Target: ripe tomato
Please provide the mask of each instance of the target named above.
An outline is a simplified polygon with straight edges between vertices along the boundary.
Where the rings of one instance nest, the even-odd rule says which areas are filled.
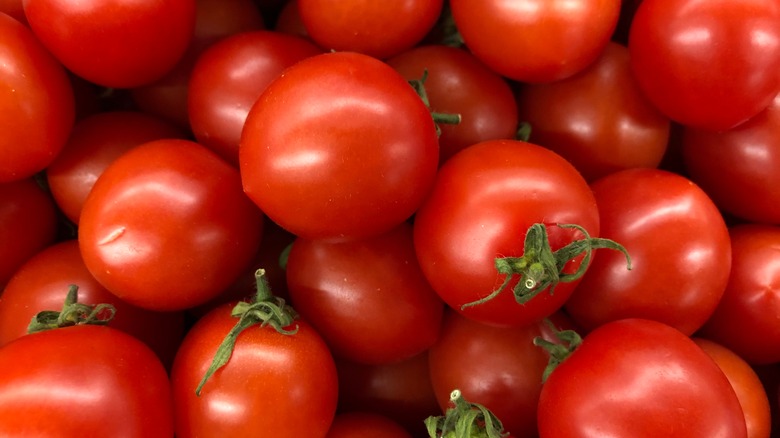
[[[687,336],[672,327],[656,321],[640,319],[625,319],[604,324],[586,336],[580,346],[555,368],[542,387],[538,408],[538,431],[541,438],[565,437],[570,438],[598,436],[649,438],[661,437],[680,438],[746,437],[745,418],[736,395],[727,378],[712,359]]]
[[[530,141],[555,151],[571,162],[589,181],[619,170],[638,167],[656,168],[661,162],[669,142],[670,120],[664,116],[647,100],[639,89],[631,73],[628,48],[615,43],[610,43],[598,60],[583,71],[567,79],[548,84],[527,84],[520,87],[518,95],[519,119],[532,125]]]
[[[615,28],[620,10],[620,0],[451,0],[450,4],[455,23],[469,50],[493,70],[509,78],[524,82],[552,82],[572,76],[596,60],[608,42]]]
[[[40,436],[51,437],[82,436],[170,438],[173,434],[173,417],[170,385],[165,369],[153,352],[139,340],[109,326],[80,325],[34,333],[20,338],[0,348],[0,424],[0,436]]]
[[[4,67],[0,71],[0,125],[0,164],[0,183],[13,181],[30,177],[47,167],[64,146],[75,120],[75,106],[72,88],[64,69],[40,43],[30,29],[7,15],[0,13],[0,65]]]
[[[437,21],[442,10],[443,0],[400,0],[385,2],[358,0],[297,0],[299,14],[309,37],[320,46],[330,50],[358,52],[382,59],[395,55],[411,48],[423,39]]]
[[[385,416],[373,413],[355,412],[338,414],[334,419],[333,423],[325,438],[364,438],[368,437],[375,438],[413,438],[404,428],[394,421]]]
[[[312,56],[292,66],[268,86],[251,109],[243,129],[239,152],[241,174],[245,192],[271,219],[292,233],[308,239],[345,239],[374,236],[389,231],[408,219],[417,209],[432,185],[438,166],[438,143],[434,123],[429,110],[403,77],[386,64],[374,58],[356,53],[336,52]]]
[[[166,139],[149,142],[131,149],[109,165],[95,183],[84,204],[80,220],[79,243],[86,266],[96,279],[110,291],[129,303],[152,310],[178,310],[202,304],[217,295],[234,281],[256,254],[262,231],[263,215],[242,193],[239,172],[203,146],[186,140]]]
[[[516,140],[492,140],[470,146],[449,159],[440,169],[431,193],[416,214],[414,224],[414,240],[417,256],[424,273],[431,285],[447,304],[464,315],[480,322],[503,326],[522,326],[538,321],[559,309],[573,291],[576,281],[558,284],[552,295],[547,288],[523,305],[517,303],[511,291],[517,281],[516,277],[500,294],[490,301],[462,309],[463,305],[487,296],[502,285],[505,277],[496,270],[495,260],[500,257],[522,256],[524,249],[524,235],[534,223],[545,223],[552,249],[557,250],[580,236],[580,232],[559,227],[554,224],[578,224],[595,237],[599,231],[598,209],[591,190],[583,178],[569,162],[548,149]],[[581,254],[565,267],[565,272],[574,273],[582,262]]]
[[[718,131],[732,128],[752,117],[768,106],[780,89],[780,24],[780,4],[774,0],[644,0],[639,7],[632,22],[629,36],[632,70],[641,89],[659,110],[680,124]]]
[[[126,88],[147,84],[162,77],[179,61],[191,40],[195,23],[195,0],[94,0],[80,1],[42,0],[23,0],[24,11],[32,30],[51,53],[71,71],[77,75],[97,84],[109,87]]]

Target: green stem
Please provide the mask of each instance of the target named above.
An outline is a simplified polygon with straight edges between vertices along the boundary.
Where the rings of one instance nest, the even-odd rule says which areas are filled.
[[[542,382],[546,381],[552,372],[578,348],[582,342],[581,336],[575,330],[560,330],[548,319],[544,319],[545,323],[549,326],[559,342],[551,342],[539,336],[533,340],[534,345],[545,349],[549,354],[550,358],[542,376]]]
[[[522,141],[529,142],[532,131],[532,125],[528,122],[521,122],[518,126],[518,128],[515,135],[515,139]]]
[[[448,408],[443,416],[431,416],[424,421],[430,438],[471,438],[475,437],[496,438],[502,438],[508,436],[508,432],[504,432],[502,423],[492,412],[483,405],[466,401],[463,397],[460,390],[456,389],[451,392],[450,400],[454,407]]]
[[[112,320],[116,312],[116,308],[110,304],[105,304],[89,305],[78,302],[78,286],[74,285],[70,285],[61,311],[44,310],[38,313],[34,316],[28,326],[27,330],[27,334],[53,329],[77,325],[106,325]]]
[[[455,114],[441,113],[432,111],[429,99],[424,84],[428,77],[428,71],[425,69],[421,78],[419,79],[408,81],[425,105],[429,110],[434,121],[436,130],[437,136],[441,136],[441,131],[440,124],[459,124],[461,121],[461,114]]]

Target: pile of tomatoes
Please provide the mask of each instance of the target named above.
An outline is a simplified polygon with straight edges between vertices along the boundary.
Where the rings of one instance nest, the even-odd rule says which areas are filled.
[[[0,0],[0,436],[13,437],[430,437],[770,437],[780,409],[780,4],[775,0],[403,0]]]

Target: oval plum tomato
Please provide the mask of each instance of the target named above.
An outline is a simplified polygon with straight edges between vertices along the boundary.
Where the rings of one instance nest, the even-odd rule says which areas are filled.
[[[36,182],[32,177],[17,181],[0,183],[0,290],[5,286],[7,282],[21,265],[38,252],[54,242],[57,237],[58,225],[57,209],[53,199]]]
[[[388,59],[387,63],[409,80],[420,80],[427,70],[424,85],[432,112],[447,114],[458,114],[462,117],[459,124],[440,124],[441,134],[439,138],[441,163],[461,149],[481,141],[496,139],[510,139],[515,137],[517,129],[517,105],[511,89],[503,77],[490,70],[467,51],[442,45],[428,45],[414,48]]]
[[[411,225],[405,224],[381,236],[345,242],[331,242],[298,238],[293,244],[286,267],[288,288],[292,304],[302,317],[312,324],[327,342],[334,354],[357,362],[378,364],[398,361],[421,353],[429,348],[438,338],[444,306],[438,295],[431,289],[416,260]]]
[[[203,52],[193,68],[188,87],[188,112],[193,134],[200,143],[214,151],[230,163],[238,166],[238,151],[242,130],[250,109],[263,91],[284,69],[303,59],[322,53],[322,49],[305,39],[272,31],[255,31],[239,33],[218,42]]]
[[[313,56],[296,63],[270,84],[251,109],[243,129],[239,152],[241,174],[245,192],[271,219],[292,233],[308,239],[347,239],[373,236],[389,231],[408,219],[417,209],[432,185],[438,168],[438,142],[434,122],[429,110],[414,90],[402,76],[382,61],[359,53],[336,52]]]
[[[262,214],[242,192],[239,174],[236,170],[203,146],[186,140],[164,139],[145,143],[126,152],[108,166],[95,183],[83,206],[79,229],[79,243],[86,266],[96,279],[110,291],[129,303],[152,310],[180,310],[204,303],[228,287],[252,260],[258,249],[263,223]]]
[[[525,234],[534,223],[545,223],[551,248],[557,250],[578,238],[580,231],[558,227],[554,224],[578,224],[595,237],[599,231],[598,209],[591,190],[584,179],[569,162],[553,152],[539,146],[515,140],[491,140],[467,147],[452,157],[441,167],[430,195],[416,213],[414,223],[414,241],[418,260],[428,281],[445,302],[465,316],[484,323],[505,326],[523,326],[542,319],[559,309],[571,294],[576,281],[558,284],[553,294],[543,291],[522,305],[518,304],[510,290],[504,290],[492,300],[465,308],[460,307],[488,296],[501,287],[505,277],[496,270],[496,258],[523,255]],[[565,267],[566,272],[573,273],[580,267],[584,256],[579,255]],[[512,289],[517,282],[516,277],[503,289]]]
[[[601,219],[601,236],[617,241],[625,246],[632,258],[632,270],[626,272],[624,259],[604,251],[598,252],[564,308],[584,330],[590,330],[609,321],[632,317],[651,319],[665,323],[689,335],[699,329],[711,315],[724,293],[728,280],[731,263],[731,250],[727,227],[718,209],[702,190],[685,177],[658,169],[628,169],[603,177],[592,184]]]
[[[442,10],[443,0],[399,0],[384,2],[361,0],[297,0],[299,14],[309,37],[320,46],[330,50],[358,52],[380,59],[384,59],[410,49],[423,39],[435,24]]]
[[[604,324],[586,336],[578,347],[552,371],[542,388],[538,409],[539,438],[565,437],[569,438],[601,436],[647,438],[680,438],[746,437],[745,419],[738,399],[728,380],[713,360],[686,335],[671,327],[656,321],[640,319],[627,319]]]
[[[768,106],[780,89],[780,77],[777,73],[780,68],[780,4],[774,0],[643,0],[632,21],[629,37],[632,69],[640,87],[651,102],[662,112],[680,124],[718,131],[730,129],[752,117]]]
[[[731,227],[729,231],[731,240],[732,262],[728,284],[722,298],[712,315],[699,333],[700,336],[710,339],[728,348],[753,365],[780,362],[780,327],[777,322],[780,311],[780,227],[767,225],[745,224]]]
[[[129,334],[144,342],[157,353],[164,365],[169,368],[185,330],[184,314],[180,312],[154,312],[129,305],[112,294],[96,281],[83,263],[77,240],[67,240],[52,245],[39,252],[19,268],[0,295],[0,347],[26,334],[31,320],[39,311],[60,309],[70,285],[76,285],[78,289],[78,299],[80,303],[91,305],[106,303],[115,306],[116,312],[109,326]]]
[[[0,67],[0,115],[0,133],[0,163],[0,183],[27,178],[42,170],[52,162],[65,144],[75,119],[75,105],[72,87],[64,69],[40,43],[30,29],[7,15],[0,13]]]
[[[23,0],[24,11],[32,30],[48,50],[73,73],[91,82],[107,87],[128,88],[147,84],[162,77],[179,61],[191,40],[195,23],[195,0],[93,0],[79,1],[57,0]]]
[[[170,385],[165,369],[157,357],[145,344],[131,336],[108,326],[79,325],[71,327],[53,329],[24,336],[0,348],[0,418],[0,436],[43,436],[48,437],[83,436],[170,438],[173,434],[173,414]]]
[[[771,411],[768,396],[760,379],[757,374],[749,364],[735,353],[715,342],[699,337],[693,339],[718,365],[730,382],[740,402],[745,418],[748,438],[769,438],[771,427]]]
[[[183,138],[187,135],[178,128],[166,121],[144,113],[132,111],[106,111],[89,116],[76,123],[65,147],[46,170],[46,177],[53,197],[62,211],[73,223],[78,224],[83,203],[97,179],[109,164],[129,149],[152,140],[168,138]]]
[[[685,170],[692,180],[701,186],[723,211],[748,221],[780,225],[780,193],[777,189],[780,185],[780,93],[768,108],[738,127],[720,133],[694,128],[684,128],[682,136],[682,154]]]
[[[535,83],[556,81],[572,76],[594,62],[609,41],[617,23],[620,10],[620,0],[451,0],[450,4],[455,23],[468,49],[494,71],[514,80]]]
[[[661,162],[669,142],[670,121],[657,110],[644,96],[637,86],[630,70],[629,54],[627,48],[615,43],[609,43],[599,59],[583,71],[567,79],[548,84],[531,84],[521,85],[518,95],[519,119],[531,125],[531,141],[555,151],[571,162],[589,181],[619,170],[638,167],[656,168]]]
[[[373,413],[356,412],[342,413],[336,416],[325,438],[364,438],[368,437],[375,438],[412,438],[412,436],[399,424],[385,416]]]

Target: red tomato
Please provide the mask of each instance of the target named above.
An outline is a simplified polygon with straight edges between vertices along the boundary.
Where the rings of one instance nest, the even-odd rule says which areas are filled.
[[[349,413],[343,413],[336,416],[326,438],[413,438],[404,428],[394,421],[385,416],[372,413],[353,412]]]
[[[400,0],[385,2],[361,0],[297,0],[299,14],[309,37],[320,46],[330,50],[358,52],[382,59],[390,57],[411,48],[423,39],[435,24],[442,10],[443,0]]]
[[[31,27],[44,46],[72,72],[90,81],[107,87],[128,88],[147,84],[162,77],[179,61],[191,40],[195,23],[195,0],[94,0],[80,1],[50,0],[23,0],[24,10]]]
[[[748,438],[769,438],[771,429],[771,415],[770,406],[767,394],[761,381],[752,367],[734,352],[712,341],[701,338],[694,338],[695,343],[704,350],[718,365],[730,382],[740,402],[745,418]]]
[[[0,131],[0,164],[0,183],[23,179],[32,176],[49,165],[64,146],[75,120],[75,106],[72,88],[64,69],[40,43],[30,29],[5,14],[0,13],[0,63],[3,67],[0,71]]]
[[[730,230],[732,257],[732,262],[728,284],[722,298],[714,312],[700,332],[702,336],[717,342],[733,351],[751,364],[768,364],[780,362],[780,327],[777,323],[780,307],[780,227],[754,224],[734,225]]]
[[[173,417],[170,385],[165,369],[152,351],[140,341],[129,335],[107,326],[81,325],[49,330],[24,336],[0,348],[0,419],[0,436],[42,436],[49,437],[82,436],[170,438],[173,434]]]
[[[109,164],[125,152],[134,147],[149,141],[167,138],[185,138],[185,133],[166,121],[140,112],[130,111],[108,111],[92,115],[77,122],[65,147],[45,171],[50,190],[59,207],[70,220],[78,224],[82,207],[95,182]]]
[[[312,327],[303,321],[296,321],[299,330],[293,335],[280,334],[270,326],[253,326],[241,332],[228,363],[213,374],[203,387],[199,397],[195,391],[210,365],[219,345],[238,320],[230,315],[232,306],[228,304],[217,308],[200,319],[187,334],[177,354],[171,374],[174,402],[176,437],[181,438],[211,436],[252,436],[259,433],[277,438],[325,437],[335,415],[338,387],[336,370],[333,359],[324,341]]]
[[[509,78],[524,82],[551,82],[572,76],[596,60],[608,42],[615,28],[620,10],[620,0],[451,0],[450,4],[455,23],[466,45],[472,53],[493,70]]]
[[[438,339],[444,304],[427,282],[416,260],[411,225],[403,224],[398,228],[378,237],[345,242],[329,242],[299,238],[293,244],[287,263],[287,283],[292,304],[302,317],[312,324],[327,342],[334,354],[356,362],[376,364],[393,362],[414,356],[428,349]]]
[[[0,243],[0,291],[5,286],[7,282],[21,265],[38,252],[55,241],[58,229],[57,220],[57,211],[53,199],[39,187],[35,180],[28,178],[19,181],[0,183]]]
[[[441,45],[428,45],[414,48],[389,59],[386,62],[409,80],[420,80],[427,70],[424,86],[432,111],[444,114],[457,114],[461,116],[460,124],[440,124],[441,134],[439,138],[441,163],[461,149],[484,140],[501,139],[510,139],[515,137],[518,123],[517,106],[511,88],[503,78],[489,69],[467,51]]]
[[[297,37],[270,31],[243,32],[215,43],[200,56],[192,71],[188,87],[188,112],[193,134],[200,143],[213,150],[230,163],[238,167],[238,148],[243,127],[250,109],[263,91],[284,69],[305,58],[322,53],[322,50],[309,41]]]
[[[386,64],[369,56],[356,53],[337,52],[313,56],[297,63],[269,85],[251,109],[243,129],[239,152],[241,173],[245,192],[270,218],[293,234],[310,239],[344,239],[374,236],[391,230],[406,220],[416,211],[432,185],[438,166],[438,144],[434,122],[428,109],[406,80]]]
[[[713,130],[727,130],[745,121],[767,107],[780,89],[780,77],[777,73],[780,68],[780,4],[774,0],[643,0],[632,21],[629,37],[632,69],[640,87],[651,102],[672,119],[684,125]]]
[[[496,270],[495,259],[523,255],[525,233],[535,223],[545,223],[552,249],[557,250],[580,236],[580,232],[559,227],[554,224],[578,224],[595,237],[599,231],[599,219],[595,198],[584,179],[571,164],[550,150],[531,144],[513,140],[497,140],[483,142],[466,148],[451,158],[441,167],[431,194],[417,212],[414,223],[414,240],[417,256],[424,273],[431,285],[447,304],[464,315],[480,322],[503,326],[522,326],[538,321],[559,309],[573,291],[576,281],[557,285],[553,294],[543,291],[521,306],[511,292],[518,279],[511,281],[499,295],[490,301],[462,309],[463,305],[487,296],[502,285],[505,277]],[[582,262],[582,254],[566,265],[565,272],[575,272]]]
[[[687,336],[675,329],[659,322],[641,319],[627,319],[604,324],[585,337],[581,345],[553,371],[542,387],[538,409],[539,436],[568,438],[602,436],[649,438],[663,437],[680,438],[746,437],[745,418],[736,395],[728,380],[713,360]]]
[[[149,142],[134,148],[116,159],[97,180],[84,205],[80,219],[79,242],[86,266],[96,279],[110,291],[129,303],[152,310],[178,310],[199,305],[214,297],[231,284],[251,261],[258,248],[262,230],[262,215],[243,193],[238,172],[203,146],[186,140],[168,139]]]
[[[625,259],[605,251],[598,252],[565,307],[574,320],[587,331],[610,321],[632,317],[651,319],[666,323],[689,335],[699,329],[711,315],[726,290],[731,262],[731,248],[726,225],[717,208],[702,190],[682,176],[656,169],[629,169],[609,175],[592,183],[601,219],[601,236],[624,244],[632,259],[632,271],[625,270]]]
[[[26,24],[26,16],[25,18],[22,2],[22,0],[0,0],[0,13],[4,13],[10,16],[24,24]]]
[[[753,222],[780,224],[780,168],[780,93],[768,108],[742,125],[725,132],[718,133],[701,129],[688,128],[683,131],[682,150],[685,170],[695,182],[702,187],[721,209],[740,218]]]
[[[619,170],[638,167],[656,168],[663,158],[669,139],[670,121],[653,107],[638,88],[630,70],[629,54],[626,47],[611,42],[597,61],[585,70],[570,78],[553,83],[521,86],[518,97],[519,119],[531,125],[531,141],[555,151],[571,162],[589,181]]]

